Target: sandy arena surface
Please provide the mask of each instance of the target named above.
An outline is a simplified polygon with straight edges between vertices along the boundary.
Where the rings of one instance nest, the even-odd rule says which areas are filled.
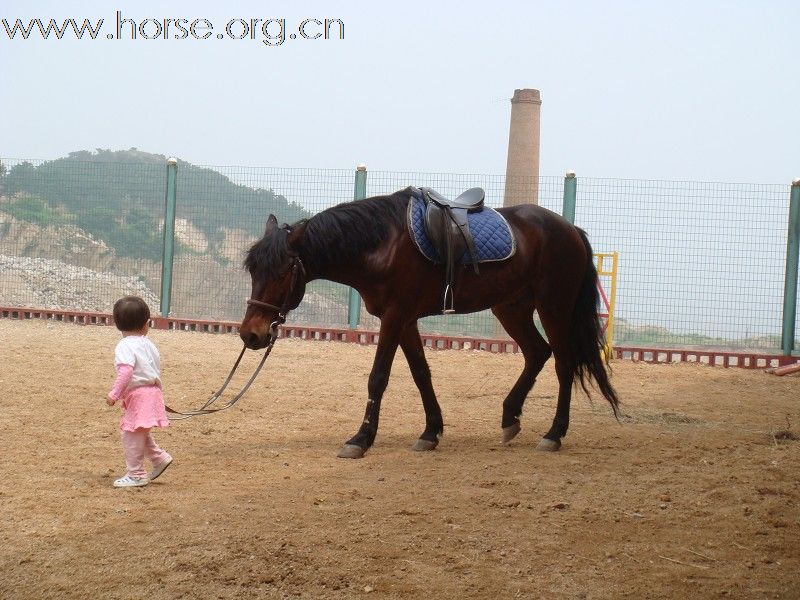
[[[623,402],[623,419],[616,423],[605,400],[575,394],[569,434],[560,453],[536,452],[535,447],[554,416],[556,383],[551,360],[526,404],[522,432],[508,448],[499,444],[501,402],[521,369],[522,357],[470,351],[429,351],[428,356],[446,424],[445,436],[436,452],[416,454],[409,449],[423,428],[423,407],[400,352],[384,401],[377,443],[362,460],[336,459],[338,449],[360,424],[374,348],[331,342],[280,340],[251,392],[231,411],[173,424],[155,435],[176,460],[159,480],[141,489],[116,490],[110,484],[124,470],[117,430],[118,409],[105,406],[104,397],[113,379],[113,349],[120,336],[114,328],[0,319],[0,468],[0,599],[61,598],[459,598],[800,598],[800,378],[800,374],[779,378],[762,372],[695,365],[649,365],[615,361],[613,380]],[[160,349],[167,402],[185,408],[199,405],[221,383],[241,347],[234,335],[154,331],[150,335]],[[258,355],[252,353],[243,370],[253,369]]]

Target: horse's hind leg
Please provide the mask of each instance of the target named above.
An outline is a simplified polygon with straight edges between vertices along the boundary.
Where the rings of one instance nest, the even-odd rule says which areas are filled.
[[[426,418],[426,426],[424,431],[412,448],[416,451],[425,451],[432,450],[438,445],[439,439],[443,432],[443,420],[441,410],[436,398],[432,385],[430,369],[424,354],[424,348],[418,330],[416,322],[406,326],[402,333],[400,344],[404,354],[408,362],[413,379],[420,392]]]
[[[570,318],[563,310],[550,310],[538,305],[538,312],[554,354],[556,375],[559,383],[559,388],[556,413],[551,427],[537,446],[538,450],[553,451],[560,450],[561,440],[566,434],[568,429],[572,388],[575,375],[576,366],[569,340]]]
[[[530,299],[496,306],[491,309],[508,334],[517,342],[524,356],[525,365],[521,374],[504,401],[501,425],[503,430],[503,443],[507,443],[517,435],[521,429],[520,418],[525,399],[532,388],[538,375],[551,354],[551,348],[536,328],[533,319],[534,304]]]

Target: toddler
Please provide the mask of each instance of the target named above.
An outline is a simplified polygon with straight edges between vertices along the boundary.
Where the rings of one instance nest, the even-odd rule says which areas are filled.
[[[116,302],[113,309],[115,325],[122,333],[123,338],[115,347],[115,365],[117,376],[112,389],[108,394],[106,402],[110,407],[121,399],[124,412],[120,422],[120,432],[127,471],[126,475],[114,481],[114,487],[137,487],[146,485],[161,475],[172,462],[172,457],[157,445],[150,432],[151,427],[166,427],[170,424],[165,411],[160,378],[160,355],[155,345],[146,337],[149,330],[150,310],[144,300],[135,296],[126,296]],[[145,457],[153,464],[149,474],[143,469],[143,461]]]

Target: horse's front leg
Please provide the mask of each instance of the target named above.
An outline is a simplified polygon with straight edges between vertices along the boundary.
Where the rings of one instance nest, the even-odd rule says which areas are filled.
[[[424,347],[418,331],[417,323],[413,322],[404,328],[401,336],[400,345],[408,362],[413,379],[420,393],[426,417],[426,427],[422,434],[411,449],[418,451],[429,451],[435,449],[443,432],[443,420],[441,410],[436,398],[431,379],[431,372],[424,353]]]
[[[378,345],[373,365],[368,382],[368,400],[363,421],[356,435],[346,442],[338,454],[339,458],[361,458],[374,442],[378,428],[381,399],[388,384],[392,364],[399,342],[402,329],[402,321],[386,314],[381,321]]]

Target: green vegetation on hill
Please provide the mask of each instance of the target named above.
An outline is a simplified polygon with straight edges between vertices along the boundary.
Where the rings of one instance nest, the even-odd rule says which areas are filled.
[[[131,150],[125,151],[96,150],[72,152],[66,157],[36,165],[26,162],[0,169],[0,193],[5,198],[2,209],[18,218],[44,224],[73,223],[114,248],[118,255],[155,259],[160,257],[166,182],[166,156]],[[282,222],[293,222],[311,215],[306,210],[270,189],[257,189],[235,183],[221,173],[178,160],[178,218],[186,219],[212,242],[222,238],[222,228],[240,228],[255,236],[260,235],[266,215],[271,212]],[[178,246],[179,253],[188,249]]]
[[[43,226],[54,224],[61,225],[72,223],[76,220],[73,215],[65,215],[54,209],[46,202],[40,198],[28,195],[21,195],[4,207],[4,210],[19,220],[28,221]]]

